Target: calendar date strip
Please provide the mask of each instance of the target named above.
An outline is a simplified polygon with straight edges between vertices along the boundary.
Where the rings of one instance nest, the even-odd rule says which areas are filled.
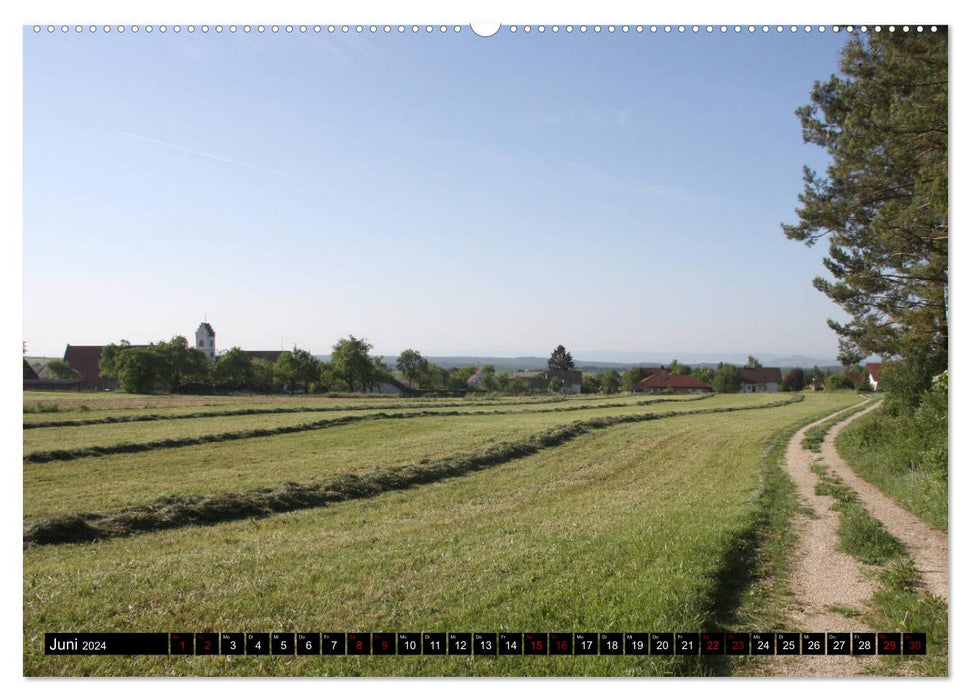
[[[753,633],[723,632],[588,632],[553,633],[507,632],[281,632],[86,633],[45,633],[44,646],[45,655],[289,656],[551,656],[622,655],[626,656],[713,655],[759,656],[811,655],[846,656],[881,655],[925,655],[927,651],[926,633],[913,632],[834,632],[822,633],[778,632]]]

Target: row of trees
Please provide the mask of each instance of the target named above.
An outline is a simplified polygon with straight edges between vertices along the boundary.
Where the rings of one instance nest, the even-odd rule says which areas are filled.
[[[170,340],[144,346],[134,347],[126,340],[103,347],[100,365],[101,376],[114,378],[125,391],[132,393],[150,393],[159,389],[174,390],[186,383],[207,381],[211,371],[211,364],[205,355],[191,347],[184,336],[175,336]]]
[[[815,366],[811,369],[793,368],[784,376],[781,388],[785,391],[801,391],[812,384],[825,385],[827,389],[853,389],[859,391],[870,391],[871,387],[861,368],[850,364],[841,372],[831,372]],[[674,375],[692,376],[711,385],[714,390],[721,393],[735,393],[741,390],[741,373],[736,365],[728,363],[719,363],[717,367],[701,366],[691,367],[675,359],[665,368]],[[642,367],[633,367],[621,374],[614,370],[584,375],[583,388],[584,393],[616,393],[620,391],[631,391],[647,374]],[[757,368],[763,366],[756,358],[750,357],[744,367]],[[849,374],[861,374],[860,381],[854,381]]]
[[[282,352],[275,363],[251,357],[240,348],[234,347],[217,357],[215,363],[209,361],[205,355],[189,345],[184,336],[175,336],[171,340],[135,347],[125,340],[103,347],[100,368],[100,375],[116,379],[123,390],[132,393],[150,393],[155,391],[206,390],[215,388],[237,390],[305,392],[316,391],[345,391],[354,392],[371,390],[392,379],[381,357],[370,356],[371,344],[352,335],[341,339],[334,345],[330,362],[322,362],[307,351],[296,347],[289,351]]]
[[[373,390],[383,383],[394,381],[382,358],[370,355],[373,346],[365,340],[351,336],[339,340],[333,347],[330,362],[322,362],[307,351],[296,347],[281,354],[275,363],[252,357],[236,346],[223,353],[212,363],[181,336],[146,346],[133,347],[126,341],[103,347],[100,374],[116,379],[123,390],[132,393],[149,393],[160,390],[173,391],[224,389],[269,392],[356,392]],[[507,371],[499,371],[492,365],[445,369],[430,362],[415,349],[406,349],[396,359],[396,366],[411,389],[426,392],[461,392],[467,390],[469,378],[479,371],[479,389],[510,394],[525,394],[531,391],[528,381]],[[722,393],[738,392],[741,386],[740,372],[734,364],[721,363],[715,368],[704,366],[691,367],[674,359],[667,368],[674,374],[694,376]],[[845,388],[867,390],[870,386],[865,380],[857,385],[847,376],[854,366],[848,366],[843,373],[829,374],[815,366],[812,370],[793,369],[784,378],[783,389],[798,392],[811,383],[826,384],[828,389]],[[642,367],[633,367],[622,373],[615,370],[586,374],[583,379],[582,392],[611,394],[632,390],[647,374]],[[562,345],[553,350],[548,365],[552,369],[572,369],[575,363]],[[562,382],[554,376],[548,389],[555,392],[562,388]],[[746,367],[762,367],[757,358],[749,357]]]

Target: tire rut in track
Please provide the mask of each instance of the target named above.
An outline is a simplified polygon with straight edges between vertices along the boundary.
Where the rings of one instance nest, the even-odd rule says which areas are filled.
[[[875,402],[834,425],[828,432],[819,455],[802,447],[806,431],[827,421],[845,409],[802,428],[790,439],[783,466],[795,484],[800,502],[812,515],[798,514],[793,525],[800,534],[790,578],[796,604],[791,616],[797,632],[876,632],[857,617],[848,617],[840,611],[866,608],[877,587],[871,568],[839,548],[839,513],[832,508],[835,498],[815,493],[819,477],[811,468],[819,462],[858,494],[861,505],[901,542],[915,562],[928,591],[947,599],[947,536],[905,511],[876,488],[856,475],[836,451],[835,438],[851,422],[880,407],[880,400]],[[777,676],[852,676],[872,673],[878,661],[877,656],[776,656],[766,662],[765,670]]]

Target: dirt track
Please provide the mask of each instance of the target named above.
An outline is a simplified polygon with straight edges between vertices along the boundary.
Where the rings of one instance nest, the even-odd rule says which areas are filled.
[[[810,467],[819,461],[859,494],[861,504],[902,543],[913,558],[929,592],[947,599],[947,536],[904,510],[872,485],[855,475],[836,450],[834,442],[839,432],[853,421],[878,407],[880,402],[875,400],[872,405],[835,425],[827,434],[820,455],[804,449],[802,443],[807,430],[830,419],[825,418],[801,429],[791,440],[787,448],[784,467],[796,486],[800,503],[813,514],[796,516],[795,524],[799,537],[791,575],[791,585],[797,602],[792,614],[796,632],[850,632],[873,631],[858,617],[845,615],[864,608],[875,591],[875,582],[867,568],[850,555],[838,550],[839,514],[831,508],[834,498],[815,494],[818,477]],[[875,657],[845,656],[775,656],[769,663],[768,671],[774,675],[789,676],[850,676],[864,673],[877,662]]]

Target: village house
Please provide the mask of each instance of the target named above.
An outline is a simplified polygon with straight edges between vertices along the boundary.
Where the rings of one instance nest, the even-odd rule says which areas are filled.
[[[582,372],[578,370],[549,370],[532,376],[519,377],[531,390],[542,391],[548,391],[552,379],[559,379],[562,383],[561,393],[568,394],[581,394]],[[467,381],[468,388],[475,388],[479,386],[482,378],[484,367],[481,367]]]
[[[781,368],[765,367],[750,368],[742,366],[739,370],[741,385],[740,391],[744,393],[761,392],[779,392],[782,381]]]
[[[24,357],[23,362],[23,390],[77,390],[83,386],[82,380],[71,378],[60,379],[50,376],[46,371],[46,363],[49,358],[44,358],[31,363]]]
[[[565,394],[581,394],[582,372],[578,370],[551,370],[544,373],[545,380],[548,388],[553,379],[559,379],[562,383],[562,387],[561,392]]]
[[[709,384],[691,375],[676,375],[663,368],[652,368],[644,370],[649,374],[633,387],[633,393],[643,393],[652,394],[669,392],[678,394],[711,392],[712,388]]]
[[[561,393],[568,394],[581,394],[582,372],[578,370],[550,370],[534,376],[523,378],[527,383],[531,389],[542,391],[548,391],[551,383],[553,379],[559,379],[562,384]]]

